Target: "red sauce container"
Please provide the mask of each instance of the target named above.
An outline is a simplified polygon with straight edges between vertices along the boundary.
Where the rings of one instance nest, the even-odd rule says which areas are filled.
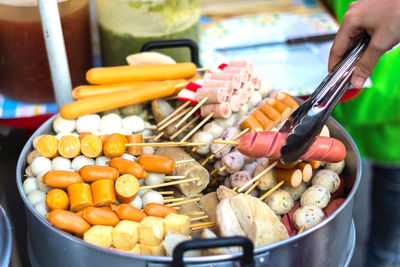
[[[51,78],[37,3],[35,0],[0,0],[0,92],[5,96],[21,102],[42,103],[54,101],[54,96]],[[88,69],[92,67],[92,58],[90,32],[89,0],[65,0],[58,3],[72,81],[73,87],[85,83],[85,74]]]

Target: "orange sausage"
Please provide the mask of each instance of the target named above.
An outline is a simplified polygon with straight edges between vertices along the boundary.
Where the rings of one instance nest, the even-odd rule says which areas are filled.
[[[134,66],[121,66],[111,67],[91,68],[86,74],[87,81],[91,84],[107,84],[138,81],[159,81],[181,79],[190,78],[196,74],[197,68],[195,64],[188,62],[186,63],[169,64]]]
[[[67,187],[73,184],[80,183],[82,183],[82,179],[78,172],[66,171],[56,170],[54,171],[48,171],[43,177],[43,183],[47,185],[48,186],[55,188],[67,189]]]
[[[114,185],[114,181],[113,181],[109,179],[103,179],[95,181],[91,185],[91,191],[92,193],[94,206],[98,207],[101,206],[108,206],[116,203],[116,199]]]
[[[302,174],[301,170],[295,168],[291,169],[287,169],[275,168],[274,171],[275,178],[277,182],[279,182],[283,180],[287,184],[291,185],[292,187],[296,187],[300,185],[302,181]]]
[[[312,170],[316,170],[319,169],[320,165],[321,167],[321,162],[316,160],[308,160],[310,161],[305,161],[305,162],[310,164],[312,168]]]
[[[134,161],[129,160],[121,158],[113,158],[109,161],[108,166],[116,168],[119,172],[121,174],[130,174],[134,176],[138,179],[148,177],[148,173],[145,170],[143,166]]]
[[[142,143],[143,139],[143,138],[142,134],[133,134],[135,135],[130,135],[126,136],[128,144],[129,143]],[[142,147],[138,146],[131,146],[127,147],[127,153],[134,156],[138,156],[142,155]]]
[[[255,117],[255,118],[262,126],[264,130],[265,131],[270,129],[273,123],[273,121],[268,118],[261,110],[257,109],[256,109],[250,114]]]
[[[304,182],[309,182],[312,176],[312,169],[311,164],[305,163],[306,162],[301,162],[296,165],[296,169],[298,169],[302,171],[302,178]]]
[[[110,179],[114,181],[118,178],[119,174],[118,170],[112,167],[105,166],[89,165],[84,165],[79,171],[79,173],[84,181],[89,183],[102,179]]]
[[[266,101],[258,108],[268,117],[268,118],[274,122],[279,121],[281,120],[281,116],[279,112]]]
[[[90,134],[83,136],[80,140],[80,145],[82,154],[89,158],[94,158],[99,157],[102,153],[103,146],[103,142],[101,138],[95,135]]]
[[[150,172],[166,174],[170,174],[174,171],[175,165],[175,161],[172,159],[164,156],[152,155],[143,155],[138,158],[138,163],[144,167],[145,171]]]
[[[249,128],[251,132],[252,130],[259,131],[263,131],[263,128],[261,124],[257,121],[255,117],[250,115],[240,123],[240,126],[242,130]]]
[[[75,136],[69,135],[68,135],[61,137],[61,138],[58,144],[58,151],[60,155],[66,158],[73,158],[77,157],[80,153],[80,143],[79,139]]]
[[[57,156],[58,154],[58,144],[59,142],[55,136],[51,135],[42,135],[38,140],[36,149],[41,156],[48,158],[53,158]]]
[[[165,218],[168,214],[173,213],[178,214],[178,211],[173,208],[157,203],[148,203],[144,208],[144,212],[149,216],[153,216]]]
[[[127,143],[127,139],[124,135],[116,133],[112,133],[105,141],[103,147],[103,151],[105,155],[106,156],[110,158],[119,157],[124,153],[126,149],[125,144]]]
[[[291,108],[287,106],[280,101],[274,98],[267,98],[266,102],[270,104],[273,107],[280,113],[280,117],[285,119],[289,116],[291,112]]]
[[[138,209],[132,205],[127,203],[123,203],[117,206],[113,205],[110,207],[117,213],[118,217],[122,220],[129,220],[139,222],[145,217],[147,216],[146,213],[141,210]]]
[[[93,205],[92,195],[90,185],[85,183],[77,183],[79,184],[75,184],[68,186],[68,193],[70,201],[70,210],[76,212]]]
[[[122,203],[128,203],[132,201],[136,198],[140,185],[138,179],[132,175],[128,174],[125,174],[119,177],[118,177],[115,183],[115,189],[118,201]]]
[[[120,220],[116,213],[112,211],[110,207],[88,207],[82,210],[82,216],[89,224],[94,225],[103,225],[114,226],[118,224]]]
[[[298,106],[298,104],[296,100],[294,99],[288,94],[284,92],[279,92],[275,98],[280,101],[284,103],[285,105],[289,107],[293,110],[297,108]]]
[[[102,85],[89,85],[79,86],[75,88],[72,92],[72,97],[75,99],[81,99],[93,96],[100,95],[108,93],[123,91],[128,90],[136,90],[137,86],[144,85],[154,85],[162,82],[158,81],[148,81],[144,82],[133,82],[117,83]],[[175,85],[186,84],[188,80],[180,79],[178,80],[171,80]]]
[[[57,228],[80,236],[84,234],[86,231],[90,229],[90,225],[79,215],[75,213],[63,210],[53,210],[46,215],[47,220]]]
[[[69,204],[69,198],[67,194],[64,190],[60,189],[53,189],[47,193],[46,198],[46,203],[49,209],[52,210],[59,209],[64,210],[68,210]]]
[[[108,110],[122,107],[134,104],[142,103],[148,101],[173,95],[175,90],[172,82],[167,81],[158,85],[145,85],[139,86],[133,91],[128,90],[95,96],[90,97],[72,102],[65,105],[61,108],[60,113],[61,116],[66,119],[74,119],[81,116],[93,113],[96,113]]]

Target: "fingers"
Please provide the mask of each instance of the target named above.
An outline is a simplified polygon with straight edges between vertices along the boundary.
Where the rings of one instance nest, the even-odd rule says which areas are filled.
[[[382,55],[384,54],[385,50],[380,48],[380,45],[377,45],[377,42],[379,42],[379,38],[376,34],[371,40],[367,48],[360,59],[355,68],[354,72],[352,76],[351,82],[355,88],[362,88],[366,80],[372,73],[373,69]]]
[[[354,12],[349,11],[344,15],[343,23],[340,28],[334,40],[332,47],[330,51],[328,66],[328,70],[331,71],[334,66],[339,62],[347,51],[353,44],[355,42],[355,38],[357,38],[362,31],[358,17]]]

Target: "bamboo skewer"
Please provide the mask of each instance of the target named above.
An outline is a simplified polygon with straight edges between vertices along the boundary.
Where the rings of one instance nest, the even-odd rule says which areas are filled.
[[[213,143],[219,144],[234,145],[238,145],[239,143],[238,141],[224,140],[213,140]]]
[[[210,70],[210,68],[197,68],[197,72],[202,72]]]
[[[157,126],[155,125],[145,125],[145,129],[154,130],[158,129],[157,128]]]
[[[185,142],[188,139],[200,128],[214,115],[214,112],[212,112],[206,117],[194,128],[183,138],[182,138],[181,142]]]
[[[196,160],[192,158],[193,159],[181,160],[174,162],[177,164],[179,164],[188,163],[196,161]]]
[[[241,187],[240,187],[238,191],[239,193],[245,190],[249,185],[253,183],[259,179],[264,175],[274,168],[278,163],[279,162],[274,162],[256,176],[250,180],[245,184]]]
[[[203,215],[206,213],[203,211],[198,211],[200,212],[195,212],[182,214],[180,215],[192,216],[199,215]]]
[[[196,178],[183,179],[181,180],[169,182],[159,184],[151,185],[150,185],[139,187],[139,190],[148,189],[150,189],[155,188],[168,186],[182,183],[196,181],[200,179],[200,177],[196,177]]]
[[[162,120],[158,123],[157,124],[158,128],[159,127],[169,120],[174,116],[184,109],[185,108],[192,102],[188,101],[187,101],[171,113],[168,115]]]
[[[245,194],[249,194],[260,182],[259,180],[255,182],[245,193]]]
[[[145,140],[150,140],[156,138],[156,136],[143,136],[142,139]]]
[[[220,172],[226,171],[225,170],[229,167],[226,166],[224,166],[219,169],[217,170]]]
[[[208,218],[208,215],[203,215],[205,216],[195,217],[190,219],[190,221],[194,221],[206,219]]]
[[[183,132],[197,121],[200,117],[196,115],[196,117],[194,118],[186,124],[180,129],[171,136],[170,139],[171,140],[175,139],[177,136]]]
[[[236,191],[238,188],[238,186],[236,186],[231,189],[234,191]]]
[[[300,234],[305,230],[304,226],[301,226],[301,227],[298,232],[298,234]]]
[[[219,169],[215,169],[209,174],[211,175],[215,174],[218,170]]]
[[[171,199],[164,199],[164,203],[169,202],[176,202],[184,200],[184,198],[173,198]]]
[[[165,195],[174,194],[174,191],[163,191],[159,192],[161,195]]]
[[[164,129],[183,116],[189,112],[193,109],[193,107],[189,107],[187,108],[183,111],[169,120],[159,127],[158,126],[158,131],[160,131]]]
[[[218,181],[218,177],[215,177],[211,182],[212,185],[216,183]]]
[[[216,222],[206,222],[202,223],[198,223],[192,224],[189,226],[192,228],[196,228],[206,226],[212,226],[216,225]]]
[[[192,108],[190,112],[185,115],[175,126],[175,128],[179,128],[180,124],[181,125],[197,110],[208,100],[208,98],[207,96],[203,98],[196,106]]]
[[[164,132],[160,132],[157,136],[154,137],[153,141],[155,142],[156,141],[164,135]]]
[[[181,205],[190,203],[199,201],[201,199],[199,198],[195,198],[193,199],[185,200],[183,201],[177,202],[170,204],[165,205],[171,207],[179,206]]]
[[[169,199],[173,199],[175,197],[173,196],[166,196],[165,195],[164,200]]]
[[[198,146],[207,145],[207,143],[203,142],[196,142],[192,143],[188,142],[184,142],[180,141],[182,142],[166,142],[142,143],[129,143],[124,145],[128,147],[133,146],[141,146],[139,147],[148,146],[157,146],[161,147],[168,146]]]
[[[184,176],[165,176],[165,179],[183,179],[186,177]]]
[[[263,200],[271,194],[281,186],[283,185],[285,181],[281,180],[283,181],[280,182],[276,185],[263,195],[258,199]]]

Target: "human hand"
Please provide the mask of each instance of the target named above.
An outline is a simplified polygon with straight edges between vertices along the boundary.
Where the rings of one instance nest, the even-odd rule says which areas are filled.
[[[366,80],[372,73],[373,69],[382,55],[387,51],[391,49],[400,42],[400,0],[360,0],[350,4],[348,9],[343,18],[342,24],[336,36],[330,52],[328,67],[329,71],[333,68],[357,39],[357,38],[364,30],[372,37],[367,48],[357,64],[353,74],[351,82],[355,88],[362,88]]]

